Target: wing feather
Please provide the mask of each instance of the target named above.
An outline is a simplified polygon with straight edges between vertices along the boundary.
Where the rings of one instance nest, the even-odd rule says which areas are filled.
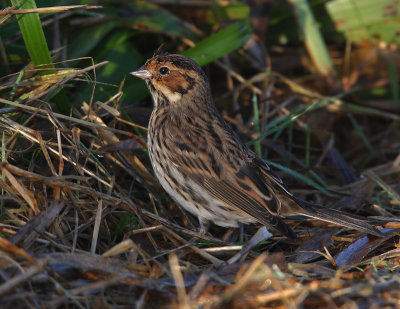
[[[176,134],[178,134],[174,140],[179,141],[172,146],[175,150],[172,160],[179,171],[193,181],[215,199],[237,211],[242,211],[262,224],[275,228],[288,237],[294,239],[295,234],[283,221],[279,216],[279,212],[281,207],[281,203],[272,190],[268,188],[264,180],[264,175],[258,173],[243,156],[242,144],[237,141],[223,145],[217,148],[218,143],[210,141],[205,141],[201,138],[193,138],[194,132],[182,130],[177,130]],[[231,136],[218,137],[220,141],[228,138],[235,138]],[[226,149],[226,147],[231,147],[235,146],[238,149]],[[219,134],[224,131],[218,130]],[[218,139],[215,133],[214,138]]]

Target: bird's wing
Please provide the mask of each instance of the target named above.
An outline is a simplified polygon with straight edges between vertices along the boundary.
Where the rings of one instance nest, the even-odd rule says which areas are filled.
[[[214,198],[229,206],[242,211],[253,217],[262,224],[275,228],[286,235],[291,238],[295,238],[295,234],[282,220],[279,216],[281,204],[280,200],[276,197],[273,190],[267,186],[263,178],[247,161],[240,159],[241,155],[235,151],[227,152],[223,144],[218,147],[205,147],[202,142],[195,143],[189,135],[182,133],[182,137],[181,142],[175,143],[174,159],[172,158],[176,167],[180,172],[200,186]]]

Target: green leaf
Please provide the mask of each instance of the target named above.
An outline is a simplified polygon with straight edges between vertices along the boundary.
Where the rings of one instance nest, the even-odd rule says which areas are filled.
[[[17,15],[17,18],[25,44],[32,62],[37,66],[42,65],[41,68],[54,68],[50,54],[40,21],[39,14],[35,13],[31,13],[27,14],[21,14]],[[11,0],[11,3],[16,6],[17,9],[35,9],[36,5],[34,0],[26,0],[22,1],[16,0]],[[42,74],[52,73],[56,72],[53,70],[43,71]]]
[[[327,2],[326,7],[330,15],[338,30],[344,32],[350,40],[355,41],[367,40],[371,42],[400,42],[398,33],[400,12],[400,3],[392,0],[365,0],[361,1],[347,0],[335,0]]]
[[[252,30],[251,26],[248,20],[240,21],[222,30],[196,44],[196,46],[185,51],[183,54],[195,60],[198,64],[202,66],[211,62],[235,50],[243,45],[250,37]]]
[[[124,88],[124,101],[129,103],[137,101],[147,96],[148,92],[143,81],[130,76],[128,73],[142,65],[144,60],[142,56],[135,47],[132,40],[129,40],[131,32],[127,29],[123,29],[119,31],[114,31],[103,41],[101,50],[97,48],[91,53],[95,62],[106,60],[110,62],[96,71],[96,80],[97,82],[95,94],[96,100],[106,100],[118,91],[119,83],[126,77]],[[93,83],[83,83],[78,86],[79,100],[89,100],[92,94]]]
[[[68,58],[72,59],[81,57],[88,56],[112,30],[118,24],[114,21],[110,21],[100,24],[93,25],[80,30],[79,33],[71,33],[71,38],[69,42],[68,51]]]

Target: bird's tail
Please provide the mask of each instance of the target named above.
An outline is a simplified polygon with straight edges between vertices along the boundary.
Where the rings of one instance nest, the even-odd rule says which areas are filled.
[[[331,209],[294,198],[295,202],[301,206],[304,211],[301,214],[308,217],[314,218],[331,223],[358,230],[373,235],[382,237],[383,235],[379,230],[371,224],[379,224],[378,222],[383,223],[378,220],[370,220],[367,218],[337,210],[335,209]]]

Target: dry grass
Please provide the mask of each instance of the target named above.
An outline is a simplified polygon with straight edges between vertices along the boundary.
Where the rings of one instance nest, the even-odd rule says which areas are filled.
[[[386,237],[378,239],[311,220],[287,220],[299,235],[299,241],[294,244],[277,235],[255,248],[242,260],[232,265],[225,263],[242,245],[238,231],[234,231],[228,241],[222,241],[226,229],[214,227],[204,236],[197,234],[197,220],[178,208],[162,191],[153,176],[144,146],[145,129],[136,123],[128,123],[119,116],[120,91],[107,102],[84,103],[69,116],[54,113],[50,104],[40,101],[51,90],[72,80],[61,74],[49,84],[39,83],[19,87],[31,98],[19,104],[3,99],[0,120],[3,136],[2,141],[0,247],[0,297],[3,308],[180,308],[351,308],[356,307],[387,308],[400,307],[400,242],[395,230],[386,230]],[[328,184],[327,190],[351,194],[344,196],[322,194],[290,178],[286,181],[300,197],[313,199],[327,205],[370,216],[398,217],[400,202],[400,150],[399,114],[364,108],[359,122],[373,148],[373,154],[367,154],[363,142],[355,135],[351,149],[336,141],[337,151],[330,138],[323,139],[313,131],[310,152],[314,168]],[[305,171],[309,168],[297,154],[304,153],[304,142],[309,123],[339,118],[353,107],[335,98],[319,110],[292,122],[292,143],[285,145],[268,138],[261,141],[261,147],[272,149],[269,158],[273,161],[282,158],[291,162],[293,170]],[[313,104],[326,98],[276,74],[266,92],[275,99],[262,102],[268,109],[261,114],[262,127],[278,116],[289,114],[297,104]],[[335,158],[335,150],[343,156],[352,168],[360,169],[365,176],[339,186],[333,172],[351,173],[350,167],[331,162],[332,171],[322,164],[327,157]],[[254,92],[265,93],[259,83],[272,76],[258,76],[246,80],[233,71],[230,75],[244,86],[220,97],[219,106],[223,106],[224,98],[238,97],[241,90],[250,89]],[[241,122],[246,115],[227,117],[244,137],[255,138],[259,135]],[[339,137],[350,128],[341,126],[345,121],[339,119],[335,134]],[[255,232],[255,227],[245,227],[244,242]],[[93,69],[89,68],[70,73],[73,79]],[[133,108],[130,112],[133,120],[139,118],[140,109]],[[398,223],[394,222],[385,228],[399,228]],[[326,142],[318,143],[317,136]]]

